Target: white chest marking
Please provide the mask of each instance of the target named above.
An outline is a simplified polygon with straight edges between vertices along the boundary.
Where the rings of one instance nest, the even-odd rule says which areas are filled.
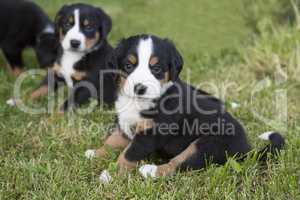
[[[143,110],[149,109],[154,106],[154,105],[151,100],[142,100],[122,95],[119,95],[119,96],[115,104],[116,109],[118,114],[118,119],[119,125],[122,131],[131,139],[133,139],[135,133],[133,132],[132,131],[132,127],[136,125],[139,121],[143,120],[142,115],[141,117],[140,112]]]
[[[74,68],[74,64],[80,60],[81,60],[84,55],[83,53],[77,52],[68,51],[64,51],[64,52],[61,59],[61,66],[59,70],[59,72],[64,78],[68,87],[72,88],[73,86],[72,73],[73,75],[75,71]]]

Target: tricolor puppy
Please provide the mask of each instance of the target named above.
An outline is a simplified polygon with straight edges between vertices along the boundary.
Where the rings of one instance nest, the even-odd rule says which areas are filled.
[[[54,26],[52,22],[42,9],[34,3],[30,1],[14,0],[2,0],[0,3],[0,46],[8,63],[9,68],[15,76],[19,75],[23,71],[24,63],[23,65],[22,54],[23,50],[27,47],[32,47],[35,51],[38,60],[41,67],[48,67],[52,66],[55,60],[56,56],[57,45],[54,30]]]
[[[55,24],[55,31],[60,42],[58,57],[52,69],[42,83],[40,88],[35,91],[31,94],[31,98],[34,99],[47,94],[49,90],[54,91],[59,87],[61,81],[65,83],[73,91],[70,97],[62,106],[61,111],[65,111],[84,103],[91,97],[95,97],[104,102],[110,104],[114,102],[116,87],[115,87],[113,74],[108,72],[110,69],[107,61],[113,49],[108,42],[107,38],[112,26],[111,18],[101,9],[85,4],[73,4],[61,8],[56,17]]]
[[[114,148],[124,149],[117,161],[120,172],[133,169],[137,166],[139,162],[147,158],[155,152],[167,159],[167,163],[160,165],[142,165],[139,170],[143,176],[157,177],[169,175],[180,169],[203,169],[209,161],[213,163],[224,164],[229,156],[242,156],[248,153],[251,149],[242,126],[232,115],[225,111],[221,101],[198,89],[180,80],[179,74],[183,66],[183,59],[173,44],[168,40],[149,35],[138,35],[121,41],[115,51],[115,63],[122,74],[119,78],[119,85],[118,96],[115,104],[118,115],[118,129],[107,138],[103,147],[97,150],[89,150],[85,153],[87,157],[99,156],[103,157],[107,155],[107,149]],[[260,152],[260,159],[265,159],[268,152],[274,153],[283,146],[284,141],[280,134],[273,132],[262,134],[263,139],[269,140],[270,144]],[[100,175],[101,181],[109,181],[110,177],[106,170]]]

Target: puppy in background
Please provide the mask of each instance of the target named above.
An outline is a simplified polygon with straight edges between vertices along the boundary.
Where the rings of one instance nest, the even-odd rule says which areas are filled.
[[[110,69],[107,61],[108,61],[113,49],[106,39],[112,27],[111,19],[101,8],[97,8],[90,5],[81,4],[75,4],[63,6],[58,13],[55,20],[55,32],[59,42],[58,56],[52,69],[50,70],[39,88],[30,95],[33,100],[56,90],[60,86],[59,82],[63,82],[72,90],[71,95],[62,106],[60,110],[62,112],[72,109],[88,101],[90,97],[96,97],[99,101],[111,105],[114,101],[116,88],[113,73],[107,73]],[[97,91],[93,94],[85,84],[92,86]]]
[[[23,71],[24,65],[22,55],[23,50],[27,47],[32,47],[35,51],[39,63],[41,67],[48,67],[52,66],[55,60],[56,56],[57,43],[55,38],[54,29],[54,25],[46,14],[41,8],[31,1],[15,0],[0,0],[0,46],[8,63],[9,69],[16,77]]]

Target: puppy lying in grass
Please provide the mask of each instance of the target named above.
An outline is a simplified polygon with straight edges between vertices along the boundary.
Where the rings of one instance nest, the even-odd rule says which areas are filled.
[[[138,169],[142,176],[155,178],[169,175],[178,170],[197,170],[205,167],[208,160],[217,164],[224,164],[228,157],[238,156],[243,158],[251,149],[242,126],[233,116],[226,111],[222,102],[206,93],[180,80],[179,75],[183,65],[183,59],[175,47],[170,41],[150,35],[139,35],[122,40],[114,51],[115,59],[113,63],[120,72],[118,96],[115,105],[118,116],[118,128],[109,136],[100,149],[86,151],[86,156],[90,158],[95,156],[104,157],[108,155],[108,149],[124,149],[117,159],[119,173],[135,169],[139,162],[147,158],[151,154],[157,152],[163,157],[169,160],[163,165],[143,165]],[[284,140],[280,134],[273,132],[261,134],[260,139],[270,140],[270,144],[259,152],[259,157],[262,161],[267,158],[267,153],[276,153],[284,144]],[[101,181],[108,182],[111,178],[107,170],[104,170],[100,176]]]

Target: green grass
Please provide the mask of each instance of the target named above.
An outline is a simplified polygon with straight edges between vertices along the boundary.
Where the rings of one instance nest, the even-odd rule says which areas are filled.
[[[102,7],[113,17],[114,27],[109,39],[114,44],[122,37],[144,32],[156,34],[173,39],[185,58],[185,64],[182,78],[198,85],[229,103],[233,101],[238,103],[242,106],[235,110],[228,108],[245,126],[250,140],[256,149],[266,144],[257,140],[258,133],[273,129],[280,130],[286,138],[287,144],[278,161],[270,160],[265,167],[260,165],[254,160],[249,159],[237,166],[233,160],[222,166],[211,166],[204,170],[178,173],[171,177],[154,180],[144,180],[135,172],[127,176],[115,178],[111,184],[103,185],[98,182],[98,176],[101,170],[112,166],[118,152],[112,152],[112,157],[107,160],[96,159],[91,161],[84,158],[85,149],[100,147],[107,132],[100,129],[101,125],[107,125],[113,122],[113,114],[99,110],[84,116],[80,115],[60,116],[53,114],[29,115],[17,109],[6,106],[5,101],[11,97],[15,79],[9,76],[4,68],[0,69],[0,188],[0,199],[146,199],[290,199],[300,199],[300,141],[299,137],[300,125],[299,81],[300,73],[300,35],[295,27],[291,26],[265,28],[259,37],[255,38],[253,43],[245,45],[244,41],[249,41],[250,30],[245,27],[242,17],[241,1],[235,0],[229,1],[223,0],[217,1],[205,0],[183,1],[159,0],[143,1],[89,0],[89,2]],[[36,1],[45,8],[52,17],[62,4],[60,0],[40,0]],[[276,94],[286,94],[287,108],[287,121],[283,118],[279,118],[285,111],[276,109]],[[38,85],[39,78],[27,80],[24,89],[24,95]],[[36,63],[31,51],[25,53],[28,68],[36,68]],[[257,93],[252,101],[252,92],[261,81],[270,84]],[[259,119],[254,113],[272,120],[267,122]],[[285,105],[284,99],[277,95],[277,100]],[[282,66],[283,72],[275,73],[278,66]],[[46,106],[46,98],[38,104]],[[4,65],[3,58],[0,65]],[[155,161],[150,158],[149,163]]]

